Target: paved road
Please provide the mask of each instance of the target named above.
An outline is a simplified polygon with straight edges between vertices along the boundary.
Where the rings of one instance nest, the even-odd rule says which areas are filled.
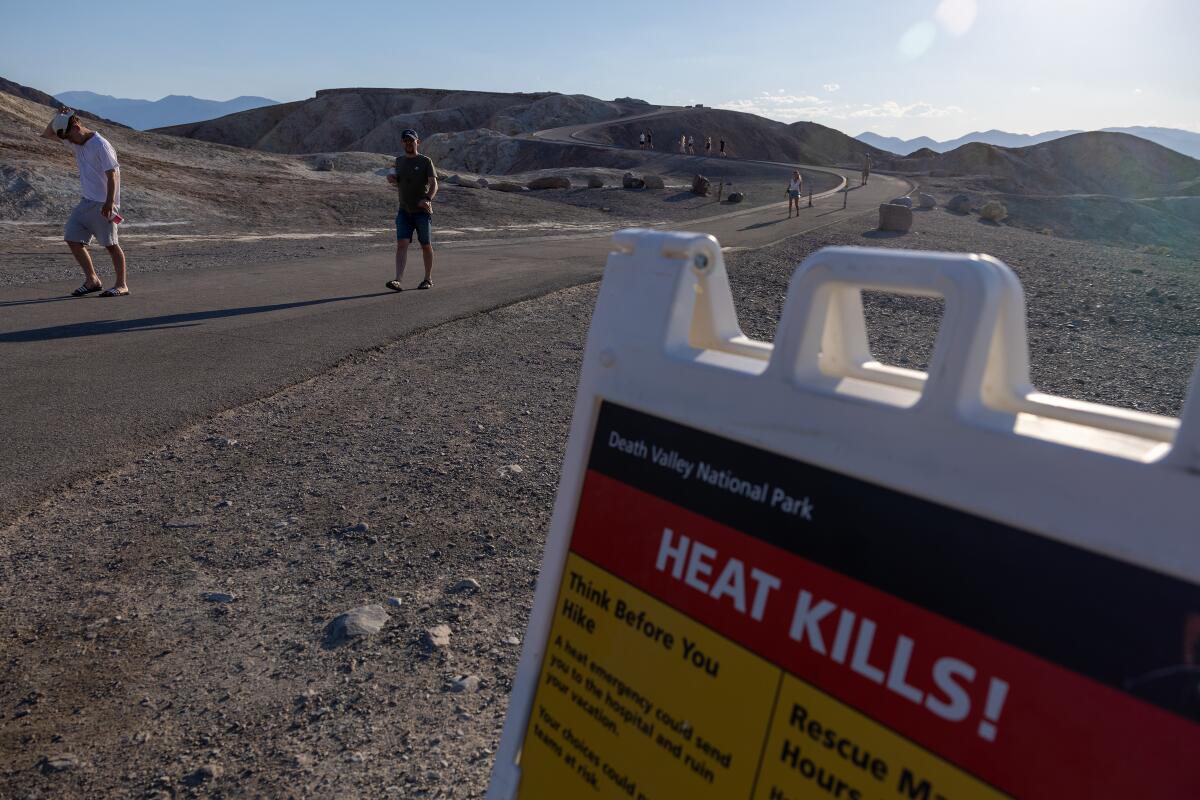
[[[62,298],[63,282],[0,289],[0,402],[5,428],[0,444],[0,525],[27,509],[56,487],[120,465],[182,427],[318,374],[351,354],[437,324],[599,278],[608,252],[608,234],[602,236],[548,238],[440,245],[436,290],[395,294],[382,288],[392,271],[390,250],[346,258],[264,264],[250,263],[215,269],[135,275],[133,297],[118,300]],[[682,227],[713,233],[726,247],[760,247],[874,208],[879,202],[909,190],[906,182],[880,175],[867,186],[848,192],[849,209],[842,212],[838,196],[789,221],[781,204],[690,222]],[[408,274],[419,275],[419,256]]]

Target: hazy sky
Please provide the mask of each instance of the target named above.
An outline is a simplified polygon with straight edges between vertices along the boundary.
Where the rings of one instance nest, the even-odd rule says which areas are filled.
[[[341,3],[270,0],[55,2],[0,0],[0,76],[46,91],[87,90],[123,97],[155,99],[170,93],[224,100],[248,93],[286,101],[310,97],[316,89],[355,86],[578,92],[607,99],[629,95],[664,104],[703,104],[754,112],[785,121],[811,119],[855,135],[867,129],[890,135],[950,138],[975,129],[999,128],[1016,132],[1132,125],[1159,125],[1200,131],[1200,1],[1182,0],[761,0],[754,2],[474,2],[404,3],[345,0]]]

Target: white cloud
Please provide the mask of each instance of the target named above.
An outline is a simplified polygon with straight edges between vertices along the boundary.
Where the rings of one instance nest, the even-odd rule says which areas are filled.
[[[833,104],[811,95],[768,95],[745,99],[731,100],[718,105],[718,108],[749,113],[785,122],[808,120],[844,121],[858,119],[941,118],[963,114],[963,109],[954,105],[938,107],[926,102],[918,102],[904,105],[892,100],[877,104]]]
[[[828,93],[832,93],[836,92],[840,89],[840,85],[836,83],[829,83],[823,85],[824,90]]]
[[[828,115],[833,111],[833,107],[821,102],[819,98],[809,95],[769,95],[748,99],[733,100],[717,105],[718,108],[748,113],[788,122]]]
[[[963,109],[954,105],[940,107],[924,102],[918,102],[906,105],[902,105],[891,99],[880,104],[860,108],[847,115],[851,118],[940,118],[963,113]]]
[[[1041,87],[1037,86],[1032,86],[1028,88],[1031,93],[1039,93],[1042,91]]]
[[[976,0],[942,0],[935,13],[935,18],[947,32],[954,36],[960,36],[968,32],[973,25],[977,15]]]
[[[1143,92],[1144,91],[1140,88],[1136,88],[1134,91],[1135,94],[1142,94]]]

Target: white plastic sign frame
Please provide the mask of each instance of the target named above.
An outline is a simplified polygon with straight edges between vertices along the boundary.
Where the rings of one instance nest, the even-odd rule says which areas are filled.
[[[521,756],[559,607],[558,602],[601,409],[615,406],[629,418],[706,437],[782,463],[787,460],[950,514],[1026,537],[1021,539],[1165,581],[1186,594],[1200,587],[1200,528],[1194,508],[1200,492],[1200,370],[1193,376],[1188,403],[1180,420],[1041,394],[1030,385],[1022,289],[1011,269],[990,256],[839,247],[823,249],[806,259],[793,276],[774,345],[746,338],[739,327],[719,244],[712,236],[628,229],[615,235],[591,325],[558,495],[527,633],[488,794],[492,800],[515,799],[522,780]],[[945,298],[945,309],[928,374],[882,365],[870,355],[861,299],[862,289]],[[1056,774],[1054,765],[1029,762],[1027,778],[990,786],[1003,794],[1048,796],[1030,786],[1113,790],[1124,778],[1109,776],[1110,764],[1090,763],[1094,776]],[[1200,777],[1195,757],[1172,774],[1148,778],[1143,790],[1177,797],[1200,786],[1177,786],[1180,776]],[[1001,720],[981,717],[967,759],[985,766]],[[1111,586],[1094,600],[1098,609],[1127,603],[1124,586]],[[1200,725],[1184,720],[1182,748],[1200,748]],[[607,783],[600,795],[642,796],[628,785]],[[658,557],[661,572],[665,552],[680,543],[664,533]],[[939,530],[913,558],[939,551]],[[1069,757],[1100,758],[1103,752],[1067,749]],[[799,626],[809,648],[819,628]],[[1162,711],[1163,725],[1179,725],[1179,715]],[[1155,739],[1155,731],[1130,730],[1129,737]],[[1135,767],[1145,753],[1127,742]],[[1071,773],[1084,768],[1064,763],[1057,769]],[[911,715],[928,711],[915,702]]]

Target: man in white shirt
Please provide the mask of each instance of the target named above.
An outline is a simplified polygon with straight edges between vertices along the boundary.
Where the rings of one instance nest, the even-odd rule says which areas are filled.
[[[75,156],[80,176],[82,197],[65,225],[64,238],[85,274],[85,282],[71,294],[81,296],[100,290],[102,285],[86,246],[93,237],[110,253],[116,277],[113,287],[101,293],[102,297],[128,296],[125,255],[118,242],[117,215],[120,205],[120,172],[116,152],[110,143],[97,132],[86,128],[70,108],[62,108],[42,133],[43,138],[64,140]]]

